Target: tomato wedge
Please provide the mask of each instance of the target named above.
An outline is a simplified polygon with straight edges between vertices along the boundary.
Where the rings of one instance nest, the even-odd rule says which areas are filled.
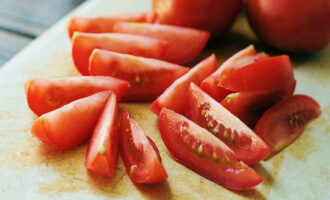
[[[80,16],[75,16],[71,18],[69,22],[67,27],[70,38],[72,38],[74,32],[97,33],[103,33],[112,32],[114,24],[118,22],[154,22],[156,19],[156,13],[152,12],[127,12],[123,13],[113,13],[105,15],[99,16],[90,17]]]
[[[208,76],[217,69],[218,65],[218,61],[215,55],[213,54],[202,61],[193,68],[191,70],[175,81],[174,81],[172,85],[165,90],[164,93],[159,96],[151,105],[151,109],[154,113],[158,115],[161,109],[164,107],[168,108],[178,113],[184,113],[184,106],[186,102],[186,92],[188,89],[191,82],[193,82],[198,85],[204,78]]]
[[[275,154],[289,145],[297,138],[300,136],[308,122],[313,119],[317,118],[320,114],[320,106],[315,100],[310,97],[303,95],[294,95],[286,99],[273,106],[264,113],[254,129],[256,133],[270,146],[272,154]]]
[[[168,47],[165,52],[163,59],[167,61],[180,64],[184,64],[192,60],[199,55],[204,48],[209,38],[209,32],[191,28],[175,26],[167,25],[156,24],[140,23],[134,23],[122,22],[114,25],[113,32],[123,33],[134,34],[151,37],[167,41],[168,43]]]
[[[86,168],[96,173],[104,176],[113,177],[116,167],[118,155],[118,139],[117,116],[117,108],[116,95],[112,93],[109,98],[101,116],[97,123],[96,128],[95,128],[90,142],[88,148],[86,156],[85,164]]]
[[[162,58],[164,54],[167,45],[166,41],[148,37],[127,34],[113,33],[101,33],[97,34],[93,33],[83,33],[75,32],[72,41],[72,54],[74,63],[76,67],[82,75],[88,75],[88,71],[89,57],[93,50],[97,48],[100,49],[109,50],[121,53],[125,53],[134,55],[139,56],[155,58]]]
[[[287,88],[291,87],[294,81],[294,77],[292,68],[289,56],[283,55],[279,56],[272,57],[258,61],[246,66],[239,69],[234,72],[229,76],[221,80],[220,82],[224,88],[234,91],[241,92],[262,92],[275,91],[280,89]]]
[[[259,92],[233,93],[228,95],[221,103],[224,107],[241,120],[247,125],[251,128],[253,128],[264,112],[269,108],[280,101],[292,95],[295,89],[287,89],[283,91],[265,92],[267,93]]]
[[[234,152],[230,149],[213,135],[193,122],[169,109],[163,108],[160,113],[159,118],[159,126],[161,135],[165,144],[169,151],[175,158],[178,162],[191,169],[195,172],[208,179],[229,189],[238,190],[250,189],[263,181],[263,178],[257,174],[254,170],[236,158]]]
[[[189,68],[159,60],[147,58],[132,56],[133,55],[115,53],[110,51],[99,50],[95,50],[90,57],[90,75],[100,75],[113,76],[117,78],[129,81],[130,84],[124,99],[130,101],[146,101],[153,100],[159,96],[162,92],[178,78],[188,71]]]
[[[167,174],[161,162],[159,152],[156,146],[152,140],[144,134],[137,122],[130,117],[128,111],[124,110],[122,114],[120,126],[121,155],[127,172],[132,180],[136,183],[155,183],[164,181],[167,177]]]
[[[207,92],[208,94],[218,101],[221,101],[229,94],[234,92],[225,88],[224,88],[220,82],[223,79],[227,77],[237,70],[247,65],[257,61],[262,60],[268,57],[266,54],[262,53],[257,54],[257,53],[253,45],[251,45],[238,52],[231,57],[220,66],[217,71],[216,71],[204,80],[202,82],[200,86],[203,90]]]
[[[117,95],[118,101],[122,98],[125,93],[128,86],[128,82],[126,81],[110,77],[100,76],[89,76],[87,77],[71,77],[50,79],[40,78],[34,79],[29,81],[25,84],[27,100],[29,106],[32,111],[39,116],[43,114],[51,111],[61,107],[66,104],[78,99],[86,97],[98,92],[106,90],[112,91]]]
[[[40,117],[34,123],[32,127],[32,132],[38,139],[47,144],[63,149],[69,149],[74,147],[78,145],[88,139],[92,134],[95,126],[102,112],[111,92],[107,91],[104,91],[72,102],[58,109],[45,114]]]
[[[206,129],[231,148],[235,153],[237,158],[248,164],[253,164],[258,162],[268,156],[269,152],[269,147],[248,127],[236,117],[227,110],[220,104],[213,99],[194,84],[192,83],[187,93],[186,116],[197,124]]]

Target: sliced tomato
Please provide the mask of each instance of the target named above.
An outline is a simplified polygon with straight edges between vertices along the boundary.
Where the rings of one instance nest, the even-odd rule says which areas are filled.
[[[95,48],[109,50],[121,53],[125,53],[134,55],[139,56],[155,58],[162,58],[164,54],[167,45],[166,41],[148,37],[127,34],[113,33],[102,33],[98,34],[92,33],[83,33],[75,32],[72,41],[72,54],[74,63],[76,67],[82,75],[88,75],[89,56]]]
[[[113,91],[117,96],[119,102],[125,93],[128,86],[128,82],[126,81],[110,77],[100,76],[89,76],[87,77],[72,77],[49,79],[39,78],[28,81],[25,85],[27,100],[29,106],[32,111],[39,116],[43,114],[51,111],[61,107],[75,100],[89,96],[95,93],[107,90]]]
[[[269,147],[248,127],[241,121],[227,110],[220,104],[213,99],[194,84],[191,84],[187,93],[186,112],[186,116],[197,124],[206,129],[231,148],[235,153],[237,158],[248,164],[253,164],[258,162],[268,156],[269,152]]]
[[[263,178],[257,174],[254,170],[236,158],[234,152],[223,143],[210,133],[185,117],[166,108],[163,108],[160,113],[159,118],[159,127],[162,138],[168,150],[175,158],[178,162],[191,169],[195,172],[208,179],[229,189],[238,190],[242,190],[251,188],[257,185],[263,181]]]
[[[257,134],[270,146],[272,154],[275,154],[289,145],[296,139],[300,136],[308,122],[313,119],[317,118],[320,114],[320,106],[315,100],[310,97],[303,95],[294,95],[280,102],[273,106],[264,113],[254,129]]]
[[[159,96],[151,105],[151,109],[154,113],[158,115],[161,109],[164,107],[168,108],[178,113],[183,113],[186,101],[186,92],[188,89],[191,82],[193,82],[198,85],[204,78],[208,76],[216,70],[218,66],[218,61],[215,55],[213,54],[202,61],[193,68],[191,70],[175,81],[174,81],[172,85],[165,90],[164,93]]]
[[[114,177],[117,162],[118,154],[118,143],[117,112],[117,108],[116,95],[112,93],[108,100],[104,110],[95,128],[90,142],[88,148],[86,156],[85,164],[86,168],[90,170],[95,173],[106,176],[110,177]]]
[[[164,181],[167,177],[167,174],[161,162],[159,152],[156,146],[152,140],[144,134],[142,130],[136,121],[130,118],[128,111],[124,110],[122,114],[120,126],[121,155],[127,172],[132,180],[136,183],[155,183]]]
[[[110,76],[129,81],[130,84],[124,99],[130,101],[146,101],[153,100],[159,96],[162,92],[178,78],[188,71],[189,68],[159,60],[140,57],[132,56],[133,55],[115,53],[110,51],[99,50],[95,50],[90,57],[90,75],[103,75]]]
[[[262,53],[257,54],[257,53],[253,45],[251,45],[246,48],[238,52],[231,57],[220,66],[217,71],[216,71],[204,80],[202,82],[200,86],[204,91],[205,91],[211,96],[218,101],[222,101],[227,95],[234,92],[223,87],[223,85],[219,82],[223,79],[227,77],[237,70],[245,66],[257,61],[262,60],[268,57],[266,54]]]
[[[280,89],[287,88],[291,87],[294,81],[294,77],[292,68],[289,57],[285,55],[280,56],[272,57],[255,62],[239,69],[234,72],[229,76],[221,80],[220,83],[224,88],[234,91],[241,92],[264,92],[275,91]]]
[[[40,117],[34,123],[32,127],[32,133],[43,142],[50,145],[63,149],[69,149],[74,147],[80,144],[89,138],[92,134],[95,126],[102,112],[111,92],[107,91],[104,91],[72,102],[58,109],[45,114]]]
[[[294,84],[293,88],[285,88],[287,89],[271,92],[265,92],[267,93],[259,92],[233,93],[228,95],[221,103],[224,107],[250,127],[253,128],[264,112],[269,108],[280,101],[292,95],[294,91]]]
[[[90,17],[80,16],[75,16],[71,18],[69,22],[67,27],[70,38],[72,38],[74,32],[97,33],[103,33],[112,32],[114,24],[118,22],[154,22],[156,19],[156,13],[152,12],[126,12],[124,13],[114,13],[106,15]]]
[[[168,43],[168,47],[165,52],[163,59],[167,61],[180,64],[184,64],[192,60],[199,55],[204,48],[209,38],[209,32],[191,28],[175,26],[167,25],[156,24],[140,23],[131,23],[123,22],[115,24],[113,30],[114,32],[123,33],[134,34],[151,37],[167,41]]]

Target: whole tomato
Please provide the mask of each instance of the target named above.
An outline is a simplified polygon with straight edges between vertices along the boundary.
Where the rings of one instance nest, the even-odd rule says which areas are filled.
[[[154,11],[158,14],[160,23],[165,24],[177,25],[191,27],[210,31],[213,37],[221,35],[225,31],[229,28],[234,21],[238,14],[241,8],[242,0],[152,0],[152,6]]]
[[[246,8],[247,14],[250,24],[258,37],[269,45],[284,51],[296,53],[305,53],[314,52],[322,49],[329,43],[330,37],[330,0],[246,0]]]

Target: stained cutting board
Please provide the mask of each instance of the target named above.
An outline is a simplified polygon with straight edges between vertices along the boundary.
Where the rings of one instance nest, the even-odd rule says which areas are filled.
[[[57,150],[41,143],[35,138],[31,136],[30,127],[36,117],[28,108],[25,97],[23,84],[30,79],[38,77],[55,77],[74,76],[78,75],[71,58],[70,51],[70,41],[65,30],[68,17],[66,17],[37,39],[0,69],[0,199],[77,199],[81,200],[112,199],[171,199],[175,200],[182,199],[196,200],[207,199],[300,199],[313,199],[322,200],[330,199],[330,69],[330,47],[312,56],[297,56],[293,57],[295,75],[298,82],[296,93],[301,93],[313,96],[322,105],[322,115],[316,120],[309,124],[302,136],[293,144],[283,151],[269,160],[253,166],[265,179],[264,183],[260,185],[254,190],[238,192],[230,191],[203,178],[175,162],[170,156],[161,140],[156,121],[156,116],[151,113],[149,109],[150,104],[121,104],[120,107],[128,108],[134,118],[139,122],[145,133],[151,137],[158,146],[166,169],[169,175],[168,180],[164,183],[146,186],[133,184],[126,174],[121,160],[118,164],[115,177],[111,179],[105,178],[88,173],[83,164],[86,148],[86,143],[72,150],[66,151]],[[270,51],[258,43],[249,29],[242,15],[235,24],[231,32],[225,36],[220,41],[211,43],[200,58],[207,56],[210,52],[215,52],[222,61],[237,51],[254,42],[260,50]],[[149,0],[96,0],[87,2],[73,13],[77,15],[92,15],[123,11],[144,10],[149,9]]]

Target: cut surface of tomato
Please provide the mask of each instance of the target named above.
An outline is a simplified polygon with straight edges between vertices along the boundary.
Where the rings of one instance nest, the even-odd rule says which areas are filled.
[[[176,26],[156,24],[140,23],[127,23],[124,22],[115,24],[113,28],[114,32],[123,33],[134,34],[151,37],[167,41],[168,43],[163,59],[167,61],[180,64],[184,64],[192,60],[201,53],[205,46],[209,38],[209,32],[196,29]]]
[[[195,172],[208,179],[229,189],[238,190],[242,190],[251,188],[257,185],[263,181],[263,178],[258,175],[254,170],[236,158],[234,152],[223,143],[210,133],[185,117],[166,108],[163,108],[160,113],[159,118],[159,127],[162,138],[168,150],[175,158],[178,162],[191,169]]]
[[[89,138],[92,134],[96,124],[102,112],[111,92],[107,91],[103,91],[95,94],[72,102],[58,109],[45,114],[40,117],[34,123],[32,127],[32,133],[39,139],[43,142],[50,145],[63,149],[69,149],[74,147],[80,144]]]
[[[93,172],[104,176],[113,177],[115,173],[118,155],[118,132],[117,123],[118,125],[117,116],[117,108],[116,95],[112,93],[109,98],[101,116],[94,130],[91,140],[90,140],[86,156],[85,164],[86,168]]]
[[[159,60],[134,56],[126,54],[122,54],[101,50],[95,50],[92,54],[90,60],[90,66],[89,70],[91,75],[101,75],[110,76],[129,81],[129,87],[123,100],[132,101],[146,101],[153,100],[159,96],[162,92],[178,78],[188,71],[189,68]]]
[[[40,78],[35,79],[28,81],[25,85],[27,100],[29,106],[32,111],[39,116],[43,114],[51,111],[61,107],[75,100],[89,96],[95,93],[107,90],[113,91],[117,96],[119,102],[125,93],[128,86],[128,82],[126,81],[110,77],[100,76],[87,76],[85,77],[70,77],[50,79]]]
[[[227,110],[220,104],[213,99],[194,84],[191,84],[187,93],[186,116],[197,124],[206,129],[215,136],[231,148],[235,153],[237,158],[248,164],[253,164],[258,162],[268,156],[269,152],[269,147],[248,127],[241,121]]]
[[[262,92],[275,91],[281,89],[290,87],[294,81],[294,77],[292,68],[290,60],[288,56],[282,55],[268,58],[258,61],[246,66],[239,69],[234,72],[229,76],[221,80],[220,83],[224,88],[234,91],[241,92]]]
[[[153,38],[135,35],[128,34],[112,33],[83,33],[75,32],[72,41],[72,54],[74,63],[79,72],[83,75],[88,75],[88,71],[89,57],[93,50],[97,48],[99,49],[110,50],[116,52],[130,54],[138,56],[154,58],[162,58],[165,52],[167,45],[166,41]]]
[[[164,181],[167,177],[167,174],[161,162],[159,152],[156,146],[150,138],[145,135],[140,127],[137,122],[130,117],[128,111],[124,110],[122,114],[120,125],[120,138],[121,156],[127,172],[132,180],[137,183],[155,183]]]
[[[222,101],[226,96],[234,91],[229,90],[223,87],[223,86],[220,81],[225,78],[229,76],[238,69],[239,69],[254,62],[264,59],[268,57],[266,54],[262,53],[257,53],[253,45],[251,45],[238,52],[232,56],[226,61],[212,74],[204,80],[202,82],[200,86],[204,91],[205,91],[211,96],[218,101]]]
[[[237,117],[247,125],[251,128],[253,128],[264,112],[273,105],[290,96],[293,94],[294,90],[290,89],[287,91],[278,91],[262,93],[258,92],[254,93],[253,92],[239,93],[233,93],[228,95],[221,103],[224,107]]]
[[[158,115],[161,109],[164,107],[168,108],[178,113],[184,113],[184,106],[186,102],[186,92],[188,89],[191,82],[199,85],[204,78],[208,76],[216,70],[218,66],[218,61],[215,55],[213,54],[202,61],[185,74],[172,83],[171,86],[166,89],[163,94],[162,94],[151,104],[151,109],[154,113]]]
[[[122,13],[115,13],[106,15],[89,17],[81,16],[75,16],[71,18],[69,22],[67,27],[70,38],[72,38],[74,32],[97,33],[103,33],[112,32],[114,24],[118,22],[148,22],[153,23],[156,19],[156,13],[152,12],[126,12]]]
[[[289,145],[296,139],[300,136],[309,121],[316,118],[320,115],[320,106],[315,100],[310,97],[303,95],[294,95],[276,104],[270,108],[263,114],[261,118],[258,122],[254,130],[270,147],[273,155]]]

